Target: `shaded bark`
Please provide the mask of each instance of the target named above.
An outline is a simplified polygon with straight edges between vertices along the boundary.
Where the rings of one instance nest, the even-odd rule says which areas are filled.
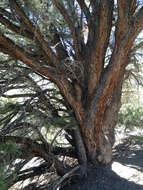
[[[103,122],[103,131],[105,135],[107,135],[108,138],[111,144],[111,146],[113,146],[115,141],[115,128],[117,121],[118,117],[118,113],[120,109],[121,105],[121,96],[122,92],[123,76],[120,81],[119,81],[117,86],[112,97],[111,96],[111,100],[109,100],[109,102],[105,111]]]
[[[83,140],[81,134],[79,130],[79,128],[77,125],[74,134],[75,132],[76,151],[77,150],[79,164],[81,165],[80,170],[81,173],[80,174],[82,177],[87,175],[86,171],[87,169],[87,157],[85,148]]]

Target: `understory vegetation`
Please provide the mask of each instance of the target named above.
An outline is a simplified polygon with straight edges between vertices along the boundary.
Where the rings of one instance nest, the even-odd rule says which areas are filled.
[[[117,126],[119,127],[123,127],[124,125],[125,131],[131,131],[136,129],[136,128],[141,130],[142,129],[143,119],[143,107],[139,107],[135,108],[131,107],[127,107],[125,110],[121,110],[119,113]]]

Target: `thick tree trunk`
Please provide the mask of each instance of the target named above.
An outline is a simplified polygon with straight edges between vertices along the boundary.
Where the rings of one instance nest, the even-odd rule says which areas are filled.
[[[88,161],[93,163],[97,165],[98,164],[109,164],[111,162],[112,158],[112,146],[109,140],[107,135],[105,133],[104,135],[103,126],[98,126],[96,129],[96,125],[93,125],[92,128],[87,129],[85,132],[86,132],[84,140],[85,140],[85,144],[87,152],[87,155]],[[99,129],[100,127],[100,131]],[[96,130],[97,128],[97,132]]]
[[[99,118],[100,120],[102,119],[101,126],[96,126],[95,120],[93,118],[92,122],[93,121],[92,123],[91,120],[86,121],[86,117],[84,127],[85,128],[81,127],[81,137],[80,139],[79,137],[80,135],[78,134],[78,138],[76,138],[76,140],[79,153],[80,151],[79,157],[80,163],[84,163],[87,161],[97,164],[110,164],[112,160],[112,148],[114,144],[115,140],[115,129],[114,131],[117,121],[118,117],[118,113],[121,106],[121,93],[123,80],[122,76],[121,79],[118,83],[107,105],[104,113],[102,117],[103,118]],[[85,151],[81,142],[81,139],[83,140],[83,144],[85,145]],[[86,154],[86,156],[82,155]]]

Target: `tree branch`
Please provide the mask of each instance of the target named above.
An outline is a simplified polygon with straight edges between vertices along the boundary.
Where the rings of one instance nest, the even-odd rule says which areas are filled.
[[[13,14],[12,14],[9,12],[0,7],[0,14],[4,16],[10,18],[8,19],[13,19],[14,18]]]
[[[126,1],[122,0],[118,0],[117,2],[118,6],[118,25],[116,27],[116,38],[119,46],[121,40],[124,38],[128,31],[130,27],[132,18],[132,14],[133,14],[132,12],[135,7],[136,1],[134,0],[133,1],[127,0]]]
[[[38,72],[43,75],[44,75],[49,78],[53,81],[58,85],[59,84],[59,80],[56,79],[55,70],[55,69],[49,66],[42,66],[42,69],[40,66],[35,60],[30,58],[30,57],[22,48],[15,44],[14,43],[13,41],[6,37],[0,32],[0,51],[11,56],[20,60],[27,65],[33,69],[35,69],[32,71]]]
[[[10,5],[22,19],[26,25],[36,38],[40,43],[42,47],[43,50],[50,59],[51,61],[54,65],[56,68],[59,64],[59,62],[56,55],[55,54],[44,39],[44,38],[41,33],[38,26],[37,25],[35,29],[35,27],[32,23],[27,17],[20,7],[15,0],[9,0],[10,4]]]
[[[16,25],[15,25],[9,21],[9,20],[5,18],[1,15],[0,16],[0,22],[9,29],[14,32],[15,32],[20,35],[24,35],[23,36],[28,38],[32,40],[34,39],[34,37],[33,33],[30,32],[24,29],[24,30],[18,26]]]
[[[17,94],[9,95],[3,94],[0,96],[7,98],[21,98],[24,97],[22,98],[27,97],[36,97],[36,94],[32,94],[28,93],[30,94]]]
[[[0,142],[1,144],[5,143],[9,141],[11,141],[17,144],[21,144],[27,146],[27,150],[31,150],[29,151],[35,156],[37,156],[42,158],[49,164],[47,165],[52,165],[54,161],[54,165],[58,174],[60,175],[64,175],[67,171],[67,170],[69,170],[64,167],[62,162],[56,159],[54,155],[51,153],[49,153],[45,152],[43,144],[40,144],[34,141],[29,138],[24,137],[12,136],[0,136]]]
[[[135,22],[134,28],[134,32],[139,33],[143,28],[143,5],[138,12],[134,17],[134,24]]]
[[[112,95],[115,89],[117,84],[125,70],[125,68],[128,62],[128,57],[131,50],[131,48],[135,39],[139,33],[143,28],[143,6],[132,20],[133,24],[129,26],[129,29],[127,25],[128,30],[123,31],[125,30],[122,29],[127,26],[122,27],[124,26],[120,26],[119,30],[117,26],[117,31],[118,35],[116,35],[116,39],[117,43],[115,45],[113,53],[111,57],[110,62],[105,71],[100,82],[100,87],[98,88],[98,92],[94,94],[90,109],[88,111],[87,121],[92,125],[93,121],[96,123],[96,128],[97,132],[101,131],[101,128],[97,128],[101,126],[102,119],[103,113],[104,115],[105,108],[109,99]],[[120,32],[123,32],[120,37]],[[121,8],[123,8],[122,4],[121,4]],[[123,2],[119,1],[119,3]]]
[[[55,68],[48,66],[42,66],[42,67],[33,59],[27,54],[26,54],[24,50],[17,45],[13,43],[10,39],[6,37],[0,32],[0,51],[9,55],[20,60],[27,65],[33,69],[34,69],[34,72],[38,72],[43,75],[47,77],[56,84],[59,88],[62,94],[66,99],[70,106],[75,110],[77,119],[81,122],[82,121],[81,116],[82,118],[82,112],[81,107],[77,106],[76,103],[76,102],[72,94],[71,95],[72,87],[69,81],[62,76],[56,75],[57,70]],[[33,32],[38,40],[42,45],[43,50],[46,51],[48,56],[53,63],[56,68],[58,68],[59,62],[57,59],[57,58],[50,48],[48,47],[46,42],[44,40],[39,30],[40,29],[35,28],[28,18],[26,16],[19,6],[16,2],[15,0],[9,0],[11,6],[22,19],[25,23],[28,28]],[[74,27],[73,30],[75,30]]]
[[[15,183],[21,181],[25,180],[32,177],[38,176],[40,175],[48,172],[48,170],[51,166],[46,163],[44,163],[39,166],[30,168],[26,170],[23,170],[18,173],[18,177],[17,175],[15,182],[14,180]],[[9,179],[10,178],[6,179],[9,180]]]
[[[36,62],[25,55],[22,48],[21,48],[15,44],[10,39],[6,37],[0,32],[0,46],[1,44],[0,51],[1,51],[14,57],[20,60],[24,63],[30,67],[34,69],[35,73],[36,71],[43,75],[47,77],[56,84],[59,88],[61,92],[66,99],[70,106],[75,110],[77,118],[80,122],[82,121],[81,116],[82,112],[81,107],[77,106],[74,98],[71,93],[72,89],[70,84],[61,74],[60,79],[55,73],[55,72],[54,68],[48,66],[44,67],[43,65],[41,69],[40,65],[39,67]]]
[[[76,172],[76,171],[81,167],[77,166],[75,167],[68,172],[62,177],[55,182],[52,188],[52,190],[56,190],[65,179],[68,178]]]
[[[52,40],[52,44],[55,46],[56,52],[57,55],[59,60],[63,60],[67,58],[68,57],[69,57],[67,52],[65,48],[62,43],[61,38],[60,40],[60,36],[54,25],[51,26],[52,33],[54,33],[53,36]]]
[[[118,0],[117,2],[118,6],[118,13],[120,18],[124,23],[124,21],[127,22],[126,25],[128,22],[129,17],[133,15],[136,7],[136,0],[125,0],[127,1],[122,0]]]
[[[138,50],[142,48],[143,46],[143,41],[139,42],[138,44],[134,45],[131,52],[134,53]]]
[[[61,3],[57,2],[57,0],[53,0],[53,2],[55,6],[60,12],[63,17],[68,25],[72,33],[73,38],[74,40],[74,42],[75,52],[78,59],[80,54],[79,49],[79,43],[78,36],[76,32],[76,30],[73,23],[72,22],[72,21],[69,16],[66,9],[64,7]]]
[[[77,151],[76,153],[75,148],[69,147],[59,147],[55,146],[57,147],[53,147],[52,152],[56,155],[58,155],[70,157],[77,158]]]
[[[129,10],[131,15],[133,15],[135,11],[136,7],[136,0],[132,0],[132,1],[129,0],[129,4],[130,2],[129,6],[130,10]]]
[[[89,99],[91,98],[92,94],[97,86],[98,82],[99,82],[104,65],[104,59],[109,42],[110,35],[111,31],[112,25],[113,8],[114,4],[113,0],[110,1],[106,0],[102,0],[98,6],[97,13],[95,13],[94,18],[94,25],[92,24],[90,25],[89,32],[89,41],[90,39],[89,43],[94,40],[95,42],[93,46],[90,47],[92,47],[91,51],[91,55],[92,59],[90,64],[88,76],[88,89]],[[94,33],[92,34],[90,34],[90,33]]]
[[[128,57],[131,50],[131,48],[135,39],[139,33],[140,33],[143,28],[143,7],[141,7],[137,14],[133,17],[132,18],[130,25],[127,25],[124,23],[124,26],[121,26],[122,21],[124,22],[125,18],[123,18],[124,13],[123,10],[120,10],[120,18],[122,18],[121,22],[119,18],[120,23],[117,29],[117,33],[116,38],[117,43],[115,45],[113,53],[109,64],[103,76],[102,77],[101,84],[102,84],[99,90],[98,89],[98,93],[99,94],[95,93],[92,104],[91,109],[89,112],[90,118],[94,111],[94,114],[97,114],[96,118],[101,117],[101,116],[104,112],[105,107],[115,88],[120,78],[124,72],[128,61]],[[117,1],[120,5],[120,9],[123,9],[125,1]],[[99,102],[98,106],[96,100],[97,99],[99,99],[98,104]],[[103,110],[101,114],[99,110]],[[98,126],[100,124],[95,124]],[[124,27],[126,27],[125,31]],[[98,122],[102,122],[100,121],[98,120]]]
[[[85,0],[77,0],[77,1],[84,13],[86,17],[87,21],[87,23],[89,23],[91,18],[91,16],[89,10],[84,1]]]

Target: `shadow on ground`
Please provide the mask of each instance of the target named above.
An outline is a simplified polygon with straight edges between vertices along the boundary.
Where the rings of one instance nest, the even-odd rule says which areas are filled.
[[[64,182],[61,186],[60,188],[56,188],[56,190],[143,190],[143,139],[141,139],[131,136],[131,137],[123,140],[122,143],[118,144],[114,149],[113,154],[114,155],[113,160],[113,165],[117,167],[113,167],[114,170],[112,170],[108,167],[96,167],[92,165],[89,166],[87,172],[87,176],[88,177],[80,179],[78,175],[74,175],[72,179],[70,178],[65,181]],[[32,184],[28,185],[24,190],[49,190],[49,188],[45,185],[36,188],[36,185]]]
[[[80,180],[76,180],[78,181],[73,185],[69,183],[67,186],[60,188],[60,190],[143,190],[143,185],[140,185],[122,178],[113,171],[108,168],[106,168],[98,167],[100,168],[88,169],[88,177],[84,179]]]
[[[124,141],[120,144],[115,147],[114,152],[114,157],[113,161],[117,162],[119,163],[119,169],[117,166],[116,171],[116,172],[112,170],[109,168],[99,167],[94,168],[92,167],[88,168],[88,177],[84,179],[77,179],[76,183],[74,185],[70,180],[69,183],[65,187],[61,187],[60,190],[143,190],[143,185],[134,183],[133,175],[131,179],[127,179],[119,176],[121,172],[122,173],[126,176],[128,175],[131,170],[131,168],[135,169],[135,172],[139,172],[142,173],[143,169],[143,143],[142,139],[138,139],[138,138],[134,136],[130,136],[130,138],[124,139]],[[120,167],[122,165],[127,166],[125,171],[125,167]],[[142,180],[143,178],[143,173],[142,175]]]
[[[126,139],[124,139],[123,143],[120,144],[115,147],[115,154],[114,161],[116,161],[126,166],[130,166],[128,167],[133,168],[141,172],[143,172],[143,139],[138,136],[133,136],[133,135]]]

